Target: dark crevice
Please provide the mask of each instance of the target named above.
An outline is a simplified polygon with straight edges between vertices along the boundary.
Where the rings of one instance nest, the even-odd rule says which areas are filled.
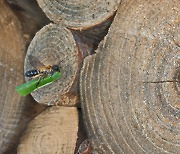
[[[50,23],[50,21],[46,16],[39,6],[38,5],[36,0],[5,0],[6,3],[11,9],[20,21],[24,35],[28,42],[27,46],[28,46],[31,40],[34,36],[36,32],[44,26]]]
[[[116,14],[116,12],[114,12],[114,15],[110,17],[105,21],[100,24],[97,25],[88,29],[82,30],[77,30],[69,29],[72,33],[77,45],[79,49],[82,53],[84,57],[84,58],[89,55],[95,54],[95,50],[97,49],[99,44],[104,38],[108,33],[108,31],[113,21]]]
[[[79,107],[78,112],[79,118],[79,122],[78,126],[79,124],[78,131],[78,136],[76,144],[76,148],[75,149],[74,154],[76,154],[79,148],[79,147],[83,141],[87,139],[87,135],[85,127],[83,121],[83,117],[81,109]]]
[[[180,84],[180,81],[176,80],[167,80],[163,81],[146,81],[142,83],[163,83],[170,82],[174,83],[175,82],[179,82]]]

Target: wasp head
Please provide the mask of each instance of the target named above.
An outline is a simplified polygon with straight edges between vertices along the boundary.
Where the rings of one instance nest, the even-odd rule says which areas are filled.
[[[52,68],[55,72],[56,71],[60,72],[59,66],[57,65],[53,65]]]

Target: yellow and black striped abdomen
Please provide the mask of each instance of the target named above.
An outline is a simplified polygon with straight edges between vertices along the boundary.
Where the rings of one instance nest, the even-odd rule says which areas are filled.
[[[30,70],[25,73],[25,76],[28,77],[35,78],[40,76],[42,75],[46,76],[44,75],[51,75],[51,76],[55,73],[53,72],[60,71],[58,66],[56,65],[50,66],[52,65],[49,65],[38,69]]]

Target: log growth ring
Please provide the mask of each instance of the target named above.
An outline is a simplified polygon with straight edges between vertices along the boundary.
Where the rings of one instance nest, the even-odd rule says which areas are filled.
[[[53,106],[44,111],[32,120],[28,126],[28,129],[24,132],[17,150],[18,154],[22,154],[26,153],[31,154],[62,154],[62,153],[66,154],[70,154],[74,152],[76,144],[77,139],[78,125],[78,112],[76,107],[65,107]]]
[[[24,103],[25,99],[19,96],[17,92],[15,91],[15,87],[23,82],[23,68],[24,50],[25,46],[24,44],[24,40],[21,27],[20,22],[10,9],[5,3],[4,0],[0,1],[0,153],[4,153],[10,149],[13,151],[21,132],[26,124],[25,119],[23,116],[23,111],[26,105]],[[24,121],[23,125],[20,126],[21,121]]]
[[[74,0],[67,1],[61,0],[37,0],[38,3],[49,19],[56,23],[60,23],[66,26],[67,27],[69,27],[77,29],[81,29],[94,26],[94,25],[99,24],[113,15],[117,9],[121,0],[102,0],[98,1],[96,0],[88,0],[84,1]]]
[[[179,90],[180,86],[179,82],[180,70],[180,50],[178,33],[180,29],[179,14],[180,4],[178,0],[155,0],[151,1],[141,0],[130,0],[127,4],[125,0],[120,7],[108,34],[108,35],[98,48],[96,55],[90,56],[86,58],[82,69],[80,83],[81,101],[84,118],[89,138],[90,138],[94,152],[101,153],[177,153],[180,151],[180,105]]]
[[[77,74],[78,71],[79,73],[79,52],[75,42],[73,36],[69,30],[59,25],[53,24],[49,24],[41,29],[35,36],[32,41],[28,48],[27,54],[25,60],[25,65],[24,67],[25,71],[35,69],[31,63],[28,57],[29,55],[33,55],[35,57],[42,63],[47,66],[50,65],[58,65],[60,68],[60,72],[62,73],[62,77],[56,81],[50,84],[31,93],[35,100],[40,103],[49,104],[59,101],[60,97],[60,95],[62,95],[69,91],[69,90],[73,84]],[[30,80],[31,79],[25,77],[26,81]]]

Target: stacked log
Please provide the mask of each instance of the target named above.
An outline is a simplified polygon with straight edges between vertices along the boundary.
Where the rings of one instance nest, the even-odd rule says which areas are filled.
[[[92,4],[92,1],[87,2],[77,1],[68,2],[62,1],[38,1],[38,3],[47,16],[54,23],[51,23],[42,28],[35,36],[31,42],[28,48],[25,60],[24,69],[25,72],[32,69],[36,69],[29,59],[30,55],[34,57],[44,65],[58,65],[63,76],[58,80],[31,93],[33,97],[38,103],[50,106],[58,105],[55,107],[49,107],[53,109],[47,109],[44,114],[42,113],[29,124],[27,129],[24,133],[18,148],[18,153],[23,153],[28,150],[31,153],[53,153],[57,152],[60,153],[72,153],[78,149],[76,144],[78,131],[77,126],[78,113],[76,106],[79,106],[80,101],[79,90],[79,77],[84,58],[89,55],[94,53],[94,50],[106,34],[121,0],[116,1],[103,1],[99,2],[95,1]],[[48,115],[51,120],[48,130],[55,130],[61,134],[61,130],[67,131],[67,135],[71,133],[70,138],[63,136],[59,136],[52,142],[50,138],[55,136],[57,134],[51,134],[48,138],[48,132],[46,127],[42,127],[49,124],[48,120],[41,120],[44,119],[48,119]],[[42,140],[42,134],[47,134],[47,139],[45,136],[45,145],[49,145],[54,144],[46,149],[40,144],[39,140]],[[66,130],[70,124],[65,120],[76,121],[75,123],[69,131]],[[69,10],[72,10],[69,12],[64,12],[64,6]],[[71,140],[74,145],[69,146],[68,140]],[[71,118],[69,117],[71,108],[73,113]],[[59,108],[60,104],[67,107]],[[27,82],[31,79],[25,78]],[[53,145],[63,145],[59,147]],[[67,150],[63,148],[67,146]],[[57,126],[52,124],[57,123]],[[62,115],[64,120],[61,119]],[[63,7],[57,7],[62,5]],[[52,114],[53,118],[50,118]],[[43,133],[39,133],[40,130]]]
[[[180,4],[178,0],[153,0],[149,1],[143,0],[130,0],[123,1],[118,10],[115,18],[111,26],[108,34],[97,50],[95,54],[85,59],[81,74],[81,101],[83,113],[89,139],[93,148],[93,153],[128,153],[179,153],[180,149],[179,122],[180,114],[179,93],[180,81],[179,40],[178,34],[180,29],[179,14]]]
[[[77,80],[81,63],[82,63],[82,59],[83,55],[79,52],[72,34],[68,29],[56,24],[49,24],[41,29],[35,36],[32,41],[28,49],[25,61],[25,72],[29,70],[38,69],[34,67],[34,66],[29,59],[29,55],[36,57],[39,62],[45,66],[52,65],[58,65],[60,69],[62,76],[58,81],[37,90],[32,93],[32,95],[37,102],[49,105],[57,104],[61,105],[72,106],[76,104],[78,100],[78,96],[76,88],[77,88]],[[30,78],[26,78],[27,81],[31,80]]]
[[[0,1],[0,60],[0,117],[0,153],[12,153],[12,154],[16,151],[16,147],[18,143],[20,136],[22,132],[26,127],[29,122],[32,118],[43,110],[44,110],[44,106],[38,106],[29,96],[25,98],[19,96],[19,94],[15,91],[15,87],[19,84],[21,84],[24,82],[23,71],[23,65],[25,54],[25,48],[26,44],[24,36],[22,32],[21,24],[18,19],[4,1]]]
[[[51,22],[36,33],[28,48],[24,63],[25,44],[20,22],[2,0],[0,3],[0,19],[1,33],[0,37],[1,43],[0,48],[1,92],[0,149],[0,153],[13,153],[15,147],[19,141],[21,132],[23,133],[18,148],[18,153],[65,153],[148,153],[177,153],[180,151],[179,140],[179,86],[180,74],[179,49],[180,43],[178,35],[179,29],[179,16],[178,12],[180,4],[178,0],[153,0],[149,1],[145,0],[124,0],[120,5],[120,0],[83,1],[43,0],[38,0],[39,5]],[[15,91],[15,86],[24,81],[24,74],[27,70],[36,69],[29,59],[29,55],[36,57],[43,65],[58,65],[62,74],[60,79],[31,93],[38,105],[35,105],[33,100],[29,96],[24,98],[19,96]],[[80,134],[82,130],[80,118],[78,114],[77,106],[82,108],[83,120],[87,131],[88,139],[83,142]],[[36,114],[39,114],[28,124],[28,123]],[[25,78],[27,83],[30,79]],[[24,133],[23,131],[27,125],[27,128]],[[79,144],[82,143],[78,151]],[[45,105],[42,108],[40,104]],[[45,108],[48,108],[41,113]]]
[[[78,122],[77,109],[74,107],[68,107],[53,106],[55,107],[50,107],[39,115],[28,125],[28,129],[25,132],[22,138],[17,150],[19,154],[30,153],[28,154],[41,153],[51,154],[54,153],[58,154],[67,153],[74,153],[77,137],[78,126]]]

